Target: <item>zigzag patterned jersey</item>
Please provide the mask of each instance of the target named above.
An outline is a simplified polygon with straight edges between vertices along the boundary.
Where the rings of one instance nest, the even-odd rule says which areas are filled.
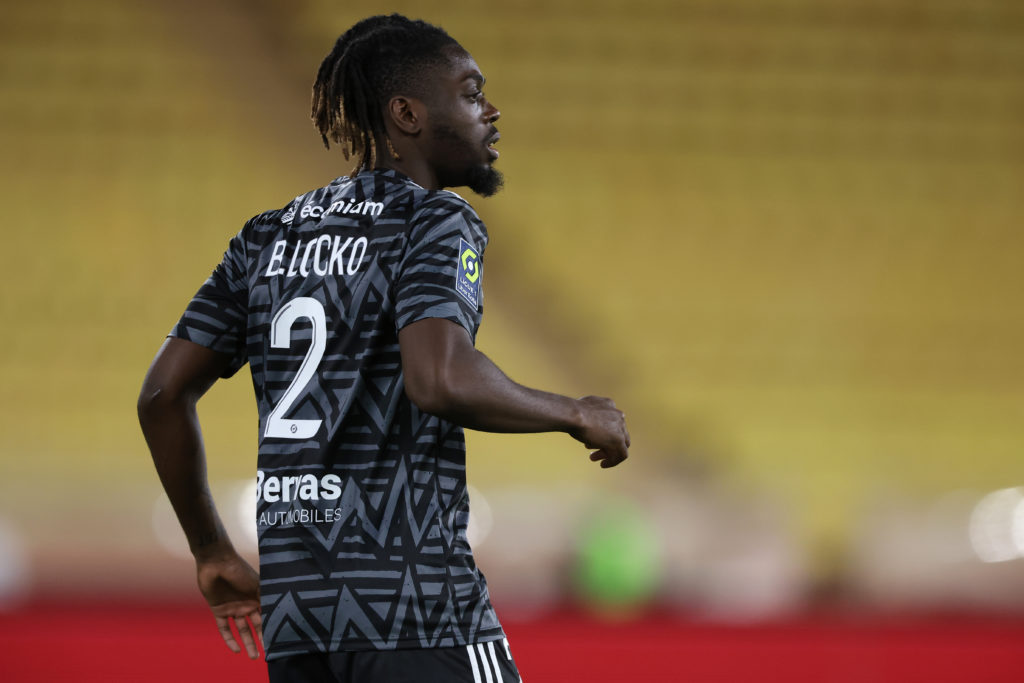
[[[233,357],[227,377],[249,362],[259,410],[258,513],[262,612],[268,659],[314,651],[447,647],[504,638],[465,535],[470,510],[465,477],[465,447],[462,428],[419,410],[405,395],[397,330],[422,318],[443,318],[463,326],[474,339],[482,315],[482,255],[487,242],[486,229],[471,207],[454,192],[425,190],[395,171],[377,171],[339,180],[295,199],[283,209],[257,215],[232,239],[221,263],[195,296],[171,334]]]

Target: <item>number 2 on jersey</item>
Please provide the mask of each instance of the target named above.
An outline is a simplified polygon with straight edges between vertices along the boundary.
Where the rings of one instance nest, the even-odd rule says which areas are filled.
[[[271,348],[289,348],[291,344],[291,332],[293,324],[300,318],[306,318],[312,322],[311,342],[299,370],[277,404],[268,416],[264,436],[291,439],[306,439],[312,437],[323,423],[321,419],[288,419],[284,417],[314,375],[326,349],[326,313],[322,304],[314,298],[298,297],[284,304],[274,317],[271,324]]]

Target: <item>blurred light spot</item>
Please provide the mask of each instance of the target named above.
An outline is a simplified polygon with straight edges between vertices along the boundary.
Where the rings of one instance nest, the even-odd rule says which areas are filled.
[[[0,609],[12,609],[25,600],[28,594],[30,579],[30,570],[27,551],[21,535],[15,526],[0,517]]]
[[[483,544],[493,528],[493,516],[491,508],[487,500],[479,490],[472,486],[467,486],[471,503],[470,508],[470,515],[467,527],[467,537],[471,547],[475,548]]]
[[[240,480],[234,488],[234,505],[237,533],[232,535],[237,537],[238,549],[242,552],[256,552],[258,545],[257,520],[257,485],[255,479]]]
[[[654,595],[659,585],[661,548],[657,531],[643,511],[633,505],[623,502],[618,504],[604,506],[588,518],[580,537],[574,578],[576,591],[583,599],[586,606],[607,616],[627,615],[648,602]]]
[[[1024,495],[1021,488],[1009,488],[992,492],[982,498],[973,509],[969,523],[969,534],[971,545],[978,558],[985,562],[1002,562],[1016,559],[1024,555]]]
[[[165,493],[161,493],[154,503],[152,513],[152,530],[159,545],[167,552],[174,557],[191,559],[191,554],[184,533],[181,528],[171,505]]]

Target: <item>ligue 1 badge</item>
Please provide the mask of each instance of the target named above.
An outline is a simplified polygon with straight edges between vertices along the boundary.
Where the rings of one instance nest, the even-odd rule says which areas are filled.
[[[481,266],[478,252],[465,240],[460,238],[460,244],[455,287],[457,292],[474,307],[478,307],[479,303]]]

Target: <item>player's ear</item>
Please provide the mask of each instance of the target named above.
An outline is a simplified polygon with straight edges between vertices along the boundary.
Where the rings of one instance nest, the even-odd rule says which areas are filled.
[[[394,96],[389,101],[387,107],[387,113],[393,124],[402,132],[409,135],[415,135],[419,133],[425,119],[425,107],[421,101],[404,96]]]

